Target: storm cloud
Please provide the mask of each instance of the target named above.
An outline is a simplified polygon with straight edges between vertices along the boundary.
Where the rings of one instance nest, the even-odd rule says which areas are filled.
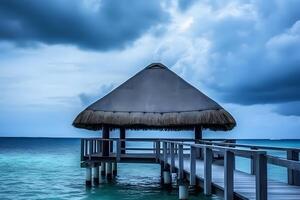
[[[25,127],[27,131],[25,135],[38,135],[42,132],[50,136],[63,130],[67,135],[73,136],[74,131],[71,126],[74,116],[152,62],[161,62],[203,92],[219,103],[235,117],[238,125],[231,135],[215,135],[216,137],[257,138],[300,138],[296,133],[300,126],[300,0],[272,0],[268,1],[256,0],[230,0],[226,1],[214,0],[141,1],[137,0],[55,0],[49,1],[27,0],[22,1],[12,0],[2,0],[0,4],[0,87],[1,94],[0,105],[2,123],[0,135],[8,135],[13,132],[17,135],[23,135],[23,130],[17,127]],[[45,130],[46,122],[52,127]],[[36,129],[38,122],[42,128]],[[33,117],[27,119],[27,115]]]
[[[103,50],[125,47],[157,24],[166,22],[168,19],[168,14],[163,10],[159,0],[149,1],[145,1],[133,0],[129,1],[103,0],[87,0],[83,1],[75,0],[53,0],[49,1],[29,0],[24,1],[12,0],[4,0],[0,2],[0,41],[7,41],[12,42],[19,46],[31,46],[39,43],[50,44],[61,44],[74,45],[78,47],[86,49]]]
[[[300,6],[300,2],[291,0],[285,2],[273,0],[273,1],[197,1],[184,6],[183,16],[190,17],[189,26],[185,33],[173,36],[173,42],[168,41],[162,44],[158,52],[169,63],[179,72],[183,73],[186,78],[193,79],[194,83],[209,90],[224,102],[246,105],[263,104],[273,104],[297,101],[300,100],[300,14],[298,9]],[[179,6],[179,10],[183,9],[182,7],[186,2],[180,0]],[[181,49],[179,54],[177,48]]]

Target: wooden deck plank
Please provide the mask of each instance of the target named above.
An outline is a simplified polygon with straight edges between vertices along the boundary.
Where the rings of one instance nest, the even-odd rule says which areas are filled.
[[[268,199],[273,200],[281,200],[285,199],[292,200],[300,200],[300,186],[289,185],[285,183],[273,180],[268,180]],[[251,200],[255,200],[256,196],[255,181],[255,176],[241,171],[235,170],[234,173],[234,192],[246,198]],[[212,164],[212,183],[216,185],[220,188],[224,188],[224,168],[223,166]],[[204,176],[204,164],[202,160],[197,159],[196,164],[196,176],[202,180]],[[188,157],[184,157],[184,170],[189,173],[190,167],[190,161]],[[175,158],[175,168],[178,168],[178,160],[179,159]],[[170,159],[168,159],[168,163],[170,164]]]

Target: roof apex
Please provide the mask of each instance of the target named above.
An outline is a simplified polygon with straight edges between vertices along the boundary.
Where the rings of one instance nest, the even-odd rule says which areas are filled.
[[[163,69],[167,69],[169,68],[164,65],[165,64],[159,63],[152,63],[145,68],[146,69],[157,69],[158,68]]]

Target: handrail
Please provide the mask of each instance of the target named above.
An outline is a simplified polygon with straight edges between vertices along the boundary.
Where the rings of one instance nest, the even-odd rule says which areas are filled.
[[[277,157],[269,155],[267,155],[267,161],[269,164],[278,165],[276,166],[286,167],[288,170],[288,184],[293,185],[300,185],[300,164],[299,160],[300,148],[284,147],[273,147],[269,146],[251,145],[242,144],[230,143],[210,142],[210,141],[201,140],[197,142],[207,144],[221,146],[242,147],[246,148],[255,149],[273,150],[286,152],[286,154],[287,158]],[[255,174],[256,173],[255,168],[255,161],[252,157],[251,160],[251,174]]]
[[[183,179],[186,172],[184,166],[188,155],[190,157],[189,180],[191,185],[196,185],[196,159],[203,158],[204,172],[204,194],[211,194],[212,180],[212,168],[215,154],[220,155],[224,160],[224,197],[231,198],[233,193],[234,171],[234,157],[239,156],[249,158],[251,159],[251,172],[256,178],[256,199],[262,200],[266,199],[267,189],[267,163],[288,168],[288,183],[296,185],[299,184],[300,176],[299,148],[272,147],[268,146],[250,145],[222,142],[214,142],[202,140],[192,140],[178,139],[156,138],[151,139],[135,138],[122,139],[116,138],[105,139],[99,138],[86,138],[81,140],[81,160],[85,161],[86,159],[91,160],[94,154],[102,153],[102,156],[114,156],[117,162],[123,159],[123,155],[132,153],[125,150],[136,151],[135,153],[144,153],[139,151],[152,151],[154,161],[161,162],[164,168],[174,173],[175,167],[175,159],[177,159],[178,166],[177,167],[180,179]],[[153,143],[153,147],[127,147],[121,146],[121,142],[148,142]],[[272,150],[287,151],[287,158],[283,158],[269,155],[267,155],[267,150]],[[104,149],[108,149],[109,153],[104,155]],[[112,159],[111,157],[107,159]]]
[[[197,141],[195,139],[187,138],[128,138],[124,139],[116,138],[110,138],[106,139],[98,138],[82,138],[80,139],[91,140],[97,140],[110,141],[114,141],[118,140],[123,141],[137,141],[150,142],[160,140],[176,141],[189,142],[193,142]]]
[[[255,166],[256,170],[255,178],[256,190],[256,200],[267,200],[267,162],[266,151],[241,149],[230,147],[225,147],[212,145],[200,144],[192,144],[176,142],[172,141],[162,140],[156,142],[159,147],[161,142],[163,146],[163,151],[158,151],[157,157],[163,162],[164,170],[168,170],[167,163],[170,163],[170,170],[172,170],[174,163],[175,156],[178,157],[178,172],[180,180],[184,179],[184,162],[184,157],[183,146],[189,146],[190,148],[189,156],[190,154],[189,165],[190,168],[189,173],[189,179],[190,185],[195,185],[196,181],[196,167],[197,149],[201,149],[204,150],[204,194],[211,195],[212,179],[212,170],[213,150],[218,154],[224,153],[224,195],[225,199],[233,199],[234,189],[233,191],[234,179],[234,158],[235,154],[243,156],[248,157],[249,155],[255,158],[256,164]],[[171,148],[171,144],[172,145],[178,146],[178,153],[174,151],[174,148]]]
[[[226,143],[214,142],[203,140],[198,140],[198,142],[200,142],[210,144],[221,146],[233,146],[240,147],[251,148],[262,149],[271,150],[286,151],[291,150],[295,151],[300,152],[300,148],[286,147],[279,147],[269,146],[253,145],[242,144],[230,143]]]

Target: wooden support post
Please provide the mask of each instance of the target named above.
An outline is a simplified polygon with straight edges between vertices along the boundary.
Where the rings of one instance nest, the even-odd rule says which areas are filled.
[[[117,141],[116,139],[116,160],[118,163],[121,159],[121,142],[119,138]]]
[[[163,178],[164,167],[162,163],[160,163],[160,180],[162,185],[164,181]]]
[[[293,185],[298,185],[299,187],[300,183],[300,171],[291,169],[288,169],[288,184]],[[290,160],[299,161],[299,152],[292,150],[288,150],[287,153],[287,159]]]
[[[163,179],[164,185],[170,187],[172,183],[172,181],[170,180],[172,180],[170,171],[165,169],[163,172]]]
[[[188,198],[188,185],[183,183],[180,183],[179,188],[179,199],[182,200],[187,200]]]
[[[170,160],[171,158],[170,165],[171,163],[170,168],[170,172],[173,173],[175,172],[175,156],[174,147],[174,143],[171,143],[170,146]]]
[[[229,145],[229,147],[234,148],[235,148],[235,146],[236,140],[234,139],[230,139],[229,138],[228,143],[232,143],[234,145]],[[235,160],[235,156],[233,153],[234,158],[233,159],[233,170],[235,170],[236,164]]]
[[[90,187],[92,184],[92,174],[91,167],[86,167],[86,186]]]
[[[108,180],[111,180],[112,178],[112,163],[110,162],[106,162],[106,176]]]
[[[112,172],[113,176],[117,176],[117,162],[113,162],[112,165]]]
[[[183,149],[183,145],[179,145],[178,151],[179,167],[178,172],[178,176],[180,180],[183,180],[184,176],[184,164]]]
[[[93,179],[94,185],[98,185],[99,183],[99,168],[97,164],[96,163],[93,167]]]
[[[120,139],[122,140],[121,143],[121,150],[122,148],[121,153],[121,154],[125,154],[126,152],[126,141],[125,143],[126,135],[126,129],[122,127],[121,129],[120,127]]]
[[[84,139],[81,139],[81,161],[84,161],[84,155],[85,157],[84,152],[85,152],[84,149],[85,151],[84,146],[85,148],[84,143]]]
[[[96,153],[96,140],[92,140],[92,146],[93,144],[92,150],[93,154]]]
[[[211,187],[212,179],[212,164],[213,154],[212,149],[205,147],[204,150],[204,194],[207,195],[211,195],[211,191],[212,185]]]
[[[256,175],[256,200],[267,200],[267,162],[266,153],[257,153],[256,158],[256,167],[255,171]]]
[[[190,185],[193,186],[197,185],[196,184],[196,151],[197,149],[195,147],[191,146],[190,149],[190,178],[189,182],[190,180]]]
[[[194,130],[195,136],[195,140],[198,141],[196,140],[201,140],[202,138],[202,127],[201,126],[197,126],[197,128],[196,126]]]
[[[114,149],[113,140],[110,140],[109,143],[109,149],[110,151],[108,152],[113,153],[114,151]]]
[[[102,150],[102,156],[109,156],[109,150],[110,152],[109,145],[109,141],[107,140],[106,142],[105,140],[103,141]],[[103,128],[102,137],[104,139],[110,139],[109,138],[109,128],[108,126],[104,126]]]
[[[89,148],[89,160],[91,160],[92,154],[92,148],[93,148],[92,144],[92,140],[90,140],[92,139],[88,140]]]
[[[196,144],[199,143],[199,140],[202,140],[202,128],[201,126],[197,126],[197,128],[196,126],[194,130],[195,136],[195,142]],[[202,156],[203,152],[201,148],[197,149],[197,158],[203,159],[202,158]]]
[[[255,155],[252,155],[250,161],[250,166],[251,164],[250,169],[250,173],[253,175],[255,175],[256,163],[256,159]],[[259,150],[257,148],[253,147],[251,147],[251,150]]]
[[[158,162],[160,159],[160,142],[158,139],[156,142],[156,161]]]
[[[105,176],[106,174],[106,162],[101,162],[101,176]]]
[[[84,139],[84,151],[85,149],[84,155],[87,156],[88,154],[88,140],[86,139]]]
[[[233,183],[234,177],[234,171],[233,167],[234,163],[234,153],[228,150],[225,150],[224,159],[224,199],[227,200],[233,200],[233,193],[234,181]]]
[[[166,170],[167,166],[167,142],[163,142],[163,158],[164,170]]]

